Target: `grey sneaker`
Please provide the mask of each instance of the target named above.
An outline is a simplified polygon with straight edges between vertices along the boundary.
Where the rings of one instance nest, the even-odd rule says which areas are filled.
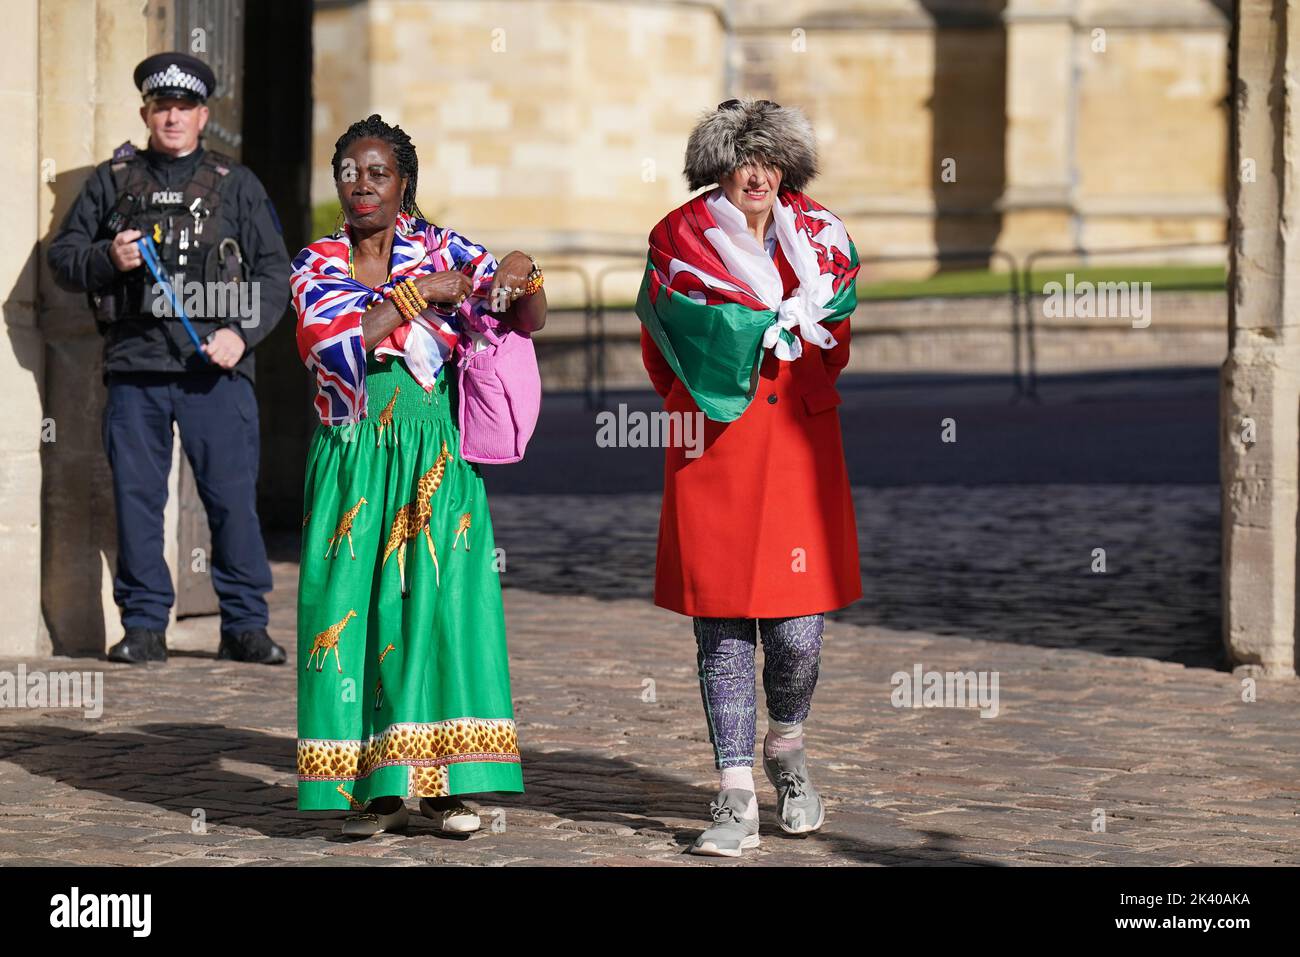
[[[691,853],[709,856],[739,857],[742,851],[759,846],[759,819],[757,815],[749,819],[742,817],[754,796],[753,791],[736,788],[721,790],[709,807],[714,824],[700,835],[690,849]]]
[[[806,753],[804,749],[782,752],[772,759],[764,755],[763,764],[766,775],[777,792],[777,811],[780,825],[785,832],[793,834],[811,833],[819,829],[824,821],[825,809],[820,797],[809,781],[806,766]]]

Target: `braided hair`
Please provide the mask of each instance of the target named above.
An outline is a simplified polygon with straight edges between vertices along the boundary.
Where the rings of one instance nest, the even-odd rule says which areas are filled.
[[[336,183],[341,173],[342,154],[351,144],[360,139],[373,138],[388,143],[393,149],[399,176],[408,180],[401,201],[400,210],[421,219],[425,218],[416,201],[418,174],[418,156],[408,134],[398,126],[385,123],[379,114],[372,114],[364,120],[354,122],[336,142],[331,164]]]

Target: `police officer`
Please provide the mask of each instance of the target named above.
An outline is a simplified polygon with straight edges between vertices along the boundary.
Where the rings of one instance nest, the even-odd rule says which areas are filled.
[[[107,653],[110,660],[132,663],[166,660],[165,632],[174,593],[163,551],[163,518],[172,448],[172,426],[175,421],[207,512],[213,547],[209,566],[222,613],[219,658],[273,664],[285,661],[285,650],[268,637],[266,593],[273,587],[255,504],[259,442],[252,350],[272,329],[288,305],[290,263],[273,206],[253,172],[200,143],[216,78],[208,66],[192,56],[172,52],[148,57],[133,74],[144,101],[140,114],[150,134],[144,150],[125,144],[87,180],[47,251],[49,263],[61,287],[87,293],[104,343],[104,377],[108,393],[101,434],[112,471],[117,518],[118,560],[113,590],[126,636]]]

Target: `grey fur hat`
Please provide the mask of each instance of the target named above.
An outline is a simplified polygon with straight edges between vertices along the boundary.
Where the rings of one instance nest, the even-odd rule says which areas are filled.
[[[684,175],[692,191],[715,183],[752,159],[764,159],[782,171],[782,187],[802,191],[818,171],[817,143],[811,123],[799,108],[778,106],[770,101],[746,98],[728,101],[714,111],[703,114],[690,135],[686,149]]]

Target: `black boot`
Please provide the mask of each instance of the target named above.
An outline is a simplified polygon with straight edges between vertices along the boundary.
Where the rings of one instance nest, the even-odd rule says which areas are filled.
[[[165,662],[167,658],[164,632],[141,628],[127,628],[123,639],[108,650],[107,657],[110,661],[135,664],[151,661]]]
[[[264,627],[234,633],[222,632],[219,650],[217,655],[218,659],[267,664],[281,664],[287,660],[286,652],[282,647],[270,639]]]

